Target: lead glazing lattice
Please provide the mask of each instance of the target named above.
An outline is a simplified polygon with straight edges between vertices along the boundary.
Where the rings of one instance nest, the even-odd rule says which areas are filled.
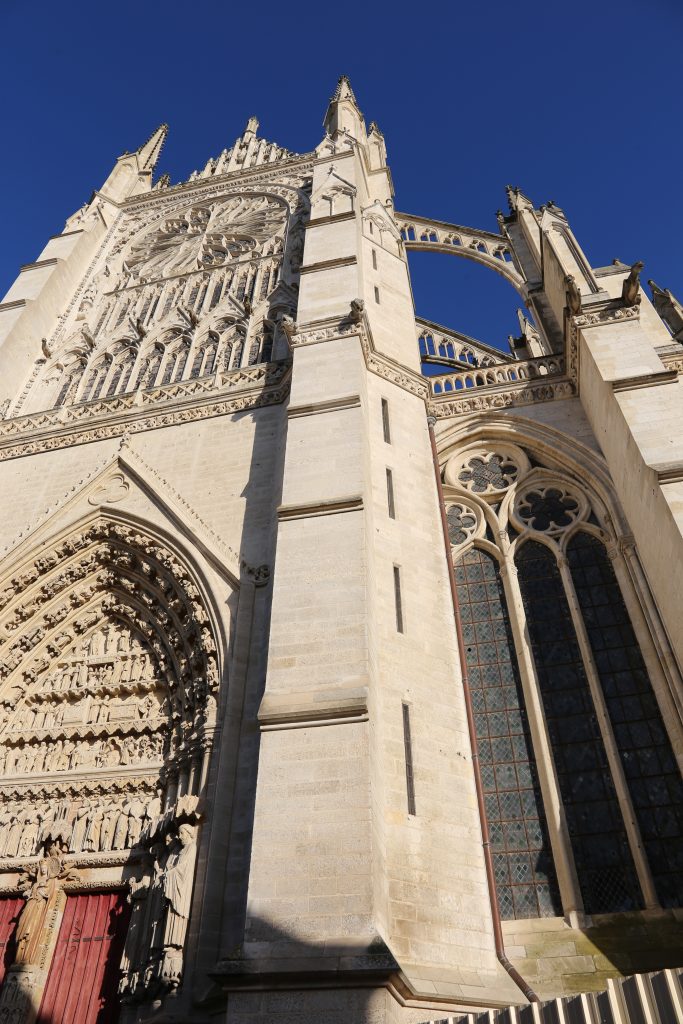
[[[518,468],[513,460],[498,454],[492,454],[487,456],[476,456],[471,458],[461,470],[458,476],[459,481],[472,491],[478,493],[503,490],[510,486],[518,476]]]
[[[581,531],[569,542],[567,554],[573,580],[619,752],[659,899],[663,906],[680,906],[683,899],[683,784],[669,739],[613,568],[604,546],[595,538]]]
[[[459,546],[475,533],[477,522],[477,517],[468,507],[460,503],[449,505],[446,512],[448,527],[448,533],[450,542],[452,546]]]
[[[642,898],[593,703],[560,573],[554,556],[544,545],[531,541],[522,545],[515,558],[531,644],[563,803],[585,910],[588,914],[640,909]]]
[[[498,566],[491,555],[476,549],[464,555],[455,566],[456,579],[474,713],[500,913],[504,919],[556,916],[562,912],[517,667],[512,636]]]

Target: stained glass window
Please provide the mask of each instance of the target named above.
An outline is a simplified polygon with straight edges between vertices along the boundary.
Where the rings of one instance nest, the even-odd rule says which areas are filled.
[[[464,555],[454,566],[464,634],[466,657],[472,697],[500,913],[503,919],[555,916],[562,913],[524,705],[505,600],[497,562],[488,553],[475,549]]]
[[[462,504],[452,504],[447,507],[446,512],[449,538],[451,545],[457,546],[463,543],[475,532],[477,521],[475,514]]]
[[[473,457],[459,475],[459,480],[470,487],[472,491],[483,493],[491,489],[503,489],[509,486],[516,478],[518,469],[514,462],[500,455],[493,454],[487,457]]]
[[[534,529],[541,532],[569,526],[574,520],[579,508],[579,502],[573,497],[555,488],[547,488],[537,491],[531,491],[525,494],[519,505],[518,512],[519,518]]]
[[[582,659],[556,559],[547,547],[537,542],[526,542],[520,549],[515,558],[533,654],[579,881],[586,913],[595,913],[633,910],[642,907],[642,898],[608,764]]]
[[[631,797],[660,902],[665,906],[679,906],[683,899],[683,784],[663,721],[613,568],[603,544],[587,533],[579,532],[568,545],[568,561]]]

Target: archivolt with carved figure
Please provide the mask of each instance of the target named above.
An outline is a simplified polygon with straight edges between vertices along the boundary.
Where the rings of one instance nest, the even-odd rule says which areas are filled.
[[[61,537],[47,553],[43,550],[16,567],[0,590],[0,870],[30,869],[19,886],[33,893],[41,869],[54,887],[71,877],[65,868],[137,860],[144,869],[132,888],[134,926],[127,942],[121,993],[132,996],[178,985],[182,971],[182,952],[192,893],[197,826],[200,822],[216,716],[219,682],[218,654],[209,603],[196,577],[173,547],[128,523],[98,514],[94,521]],[[28,897],[19,921],[19,933],[32,935],[22,946],[23,963],[35,963],[42,947],[38,939],[50,901]],[[38,869],[24,862],[42,854]]]

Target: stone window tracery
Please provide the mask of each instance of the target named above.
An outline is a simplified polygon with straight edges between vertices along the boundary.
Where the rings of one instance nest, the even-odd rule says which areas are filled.
[[[578,486],[509,445],[471,446],[448,460],[445,472],[447,517],[459,595],[492,844],[499,841],[504,806],[524,807],[518,776],[506,765],[496,774],[488,715],[499,712],[478,689],[494,661],[499,671],[507,656],[495,635],[509,614],[521,640],[507,642],[514,673],[518,663],[527,687],[536,692],[544,712],[536,727],[549,736],[552,770],[542,760],[543,794],[536,788],[540,819],[544,820],[543,803],[554,790],[569,831],[565,833],[554,821],[548,831],[555,857],[561,848],[575,867],[580,891],[562,895],[590,913],[610,912],[681,904],[680,869],[683,859],[683,785],[662,714],[611,560],[618,557],[615,546],[607,555],[604,511]],[[556,902],[523,905],[512,890],[513,865],[503,861],[512,851],[493,847],[501,916],[518,917],[560,912]],[[471,572],[483,572],[481,597],[472,596]],[[503,777],[512,783],[503,805],[496,788]],[[465,509],[481,519],[476,526],[462,514]],[[500,575],[493,549],[508,571]],[[532,764],[536,741],[527,734]],[[525,701],[519,688],[519,712],[524,717]],[[501,604],[494,615],[490,609],[493,599]],[[528,872],[522,884],[535,885]],[[505,456],[514,467],[506,471]]]
[[[514,463],[497,454],[492,454],[488,458],[476,457],[471,458],[459,475],[459,479],[468,489],[478,493],[484,493],[491,490],[499,491],[508,487],[514,482],[518,471]]]
[[[463,502],[448,504],[446,511],[450,544],[455,547],[462,544],[474,535],[478,522],[478,518],[475,512]]]
[[[623,767],[661,905],[669,907],[680,905],[683,864],[683,783],[657,701],[649,681],[647,670],[607,552],[597,539],[582,531],[571,539],[567,551],[569,565]]]
[[[553,533],[563,530],[575,522],[580,512],[580,503],[577,498],[565,490],[554,487],[547,487],[530,490],[526,492],[518,499],[517,514],[520,520],[527,526],[539,532],[546,532]]]
[[[280,267],[285,257],[285,239],[291,210],[280,196],[261,194],[236,194],[200,203],[158,219],[141,230],[141,219],[131,219],[107,256],[107,262],[90,281],[74,316],[82,336],[79,343],[86,365],[84,379],[74,386],[67,373],[57,345],[55,362],[41,374],[25,399],[30,411],[74,403],[100,401],[140,388],[164,386],[210,374],[202,365],[195,370],[195,353],[209,331],[217,331],[215,318],[228,313],[243,321],[247,337],[239,339],[231,349],[230,369],[236,369],[272,359],[273,330],[261,325],[269,315],[268,303],[278,283]],[[177,328],[188,334],[190,345],[189,359],[176,357],[171,368],[171,354],[160,367],[149,349],[150,343],[164,344],[164,335]],[[116,346],[128,341],[136,350],[135,358],[126,358],[121,368]],[[290,249],[294,235],[286,243]]]
[[[530,469],[527,455],[517,446],[505,443],[490,447],[475,445],[452,457],[447,462],[444,475],[445,482],[449,485],[483,497],[488,502],[496,502]]]

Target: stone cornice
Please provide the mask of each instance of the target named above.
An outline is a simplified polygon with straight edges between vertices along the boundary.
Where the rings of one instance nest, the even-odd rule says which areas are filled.
[[[357,215],[355,209],[347,212],[325,216],[313,218],[310,219],[307,226],[311,228],[343,222],[351,220],[355,220]]]
[[[366,720],[368,711],[367,688],[364,684],[353,687],[341,687],[328,690],[316,690],[282,693],[265,693],[258,714],[258,720],[262,730],[272,728],[333,722]]]
[[[578,337],[580,331],[599,326],[609,326],[613,324],[631,320],[640,320],[640,305],[624,306],[617,300],[610,300],[606,301],[602,300],[585,306],[581,313],[570,316],[565,313],[566,358],[568,374],[578,387],[579,373],[579,361],[580,355]]]
[[[666,368],[675,370],[679,373],[683,372],[683,350],[678,354],[660,354],[660,358]]]
[[[289,365],[284,363],[264,363],[204,379],[182,382],[145,392],[137,391],[87,404],[47,411],[0,422],[0,461],[35,453],[159,428],[180,423],[210,418],[283,402],[289,394]]]
[[[365,312],[359,321],[348,317],[343,319],[329,319],[312,322],[298,326],[290,333],[289,342],[292,349],[303,346],[322,343],[330,340],[353,336],[358,337],[368,370],[426,401],[429,395],[429,387],[428,380],[418,373],[376,350]]]
[[[53,257],[36,261],[26,264],[20,266],[20,273],[28,272],[34,270],[56,265],[63,261],[58,258]]]

